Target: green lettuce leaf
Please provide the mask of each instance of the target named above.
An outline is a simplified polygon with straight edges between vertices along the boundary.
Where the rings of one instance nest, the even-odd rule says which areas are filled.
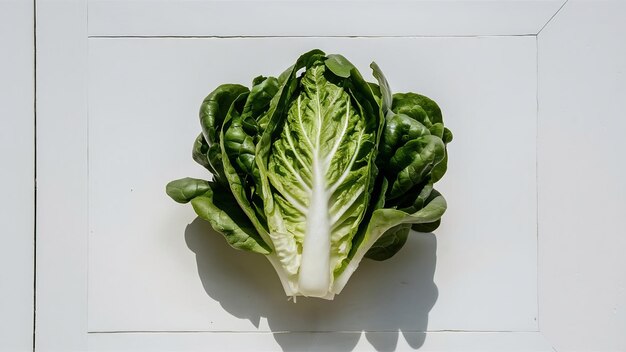
[[[271,251],[268,245],[264,242],[256,231],[247,217],[241,210],[229,190],[225,189],[217,184],[203,180],[190,178],[184,178],[167,183],[166,193],[173,199],[180,203],[186,203],[191,202],[194,210],[200,218],[208,221],[215,231],[222,234],[230,245],[234,248],[268,255]]]

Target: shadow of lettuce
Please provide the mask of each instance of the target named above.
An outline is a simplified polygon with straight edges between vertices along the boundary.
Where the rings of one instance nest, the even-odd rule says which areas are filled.
[[[266,318],[275,339],[285,351],[313,350],[318,351],[352,351],[363,334],[369,343],[378,351],[392,351],[396,348],[400,332],[411,347],[417,349],[423,345],[428,323],[428,314],[437,299],[438,291],[433,279],[436,263],[436,251],[437,241],[435,235],[413,233],[406,245],[395,257],[383,262],[364,260],[341,294],[332,301],[299,297],[296,304],[287,300],[278,278],[269,262],[261,255],[234,250],[204,220],[196,219],[185,229],[185,239],[189,248],[195,253],[199,277],[207,294],[233,316],[249,320],[258,328],[262,317]],[[316,332],[338,332],[330,334],[321,334]],[[314,332],[302,334],[296,332]]]

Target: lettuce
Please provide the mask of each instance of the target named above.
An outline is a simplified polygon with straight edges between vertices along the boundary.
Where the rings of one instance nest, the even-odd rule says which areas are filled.
[[[364,257],[379,260],[388,259],[402,248],[412,227],[416,231],[435,231],[446,208],[446,201],[432,186],[445,174],[447,163],[447,145],[452,139],[451,131],[444,127],[440,109],[432,99],[414,93],[392,94],[387,81],[376,63],[371,64],[377,83],[366,82],[356,68],[343,56],[326,54],[319,50],[313,50],[299,57],[294,65],[277,77],[256,77],[250,89],[233,83],[218,86],[203,102],[200,111],[201,133],[194,142],[192,157],[212,174],[211,181],[187,178],[172,181],[166,187],[167,194],[179,203],[191,202],[195,212],[225,238],[233,248],[264,254],[274,267],[288,296],[305,296],[331,299],[341,291]]]

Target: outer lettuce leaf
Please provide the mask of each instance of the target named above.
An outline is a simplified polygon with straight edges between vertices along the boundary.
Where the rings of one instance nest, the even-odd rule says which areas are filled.
[[[267,255],[271,252],[270,248],[260,237],[245,214],[241,210],[229,190],[223,188],[216,184],[202,180],[189,178],[169,182],[166,188],[168,195],[178,202],[185,203],[191,201],[193,207],[198,216],[210,223],[214,230],[222,234],[231,246],[238,249],[255,252]]]
[[[433,222],[421,224],[415,224],[411,226],[411,229],[417,232],[428,233],[435,231],[440,225],[441,221],[441,219],[439,219]]]
[[[169,182],[166,186],[166,193],[174,200],[179,203],[187,203],[196,197],[205,193],[210,189],[208,181],[198,179],[190,178],[181,179]]]
[[[429,130],[421,123],[403,114],[397,114],[389,113],[387,117],[387,121],[379,147],[380,153],[378,163],[384,171],[384,175],[390,180],[391,186],[387,195],[388,199],[393,199],[406,196],[408,191],[420,191],[416,186],[429,180],[431,172],[445,157],[445,145],[439,137],[430,134]]]
[[[418,232],[433,232],[439,225],[441,220],[440,218],[430,222],[409,224],[402,224],[391,228],[384,233],[374,244],[370,250],[366,253],[365,257],[376,260],[385,260],[390,258],[398,252],[405,244],[411,229]],[[422,209],[433,200],[438,197],[443,198],[439,192],[433,189],[431,184],[427,184],[423,186],[418,186],[421,190],[413,201],[413,203],[406,207],[397,209],[408,214],[415,213]],[[411,200],[411,193],[406,197]]]
[[[272,100],[279,88],[278,80],[273,77],[260,77],[253,79],[253,86],[249,94],[242,94],[231,107],[233,111],[231,115],[225,119],[223,128],[224,132],[224,151],[232,167],[232,171],[236,172],[240,179],[238,182],[245,186],[245,197],[247,201],[246,205],[241,205],[245,208],[248,202],[254,210],[259,223],[263,228],[264,235],[267,229],[259,183],[260,179],[258,167],[255,162],[255,156],[256,144],[264,127],[263,119],[265,119]]]
[[[258,142],[258,139],[265,128],[267,121],[267,113],[270,108],[272,100],[276,95],[280,88],[280,84],[277,78],[273,77],[261,77],[256,80],[246,101],[246,103],[241,114],[243,126],[247,134],[255,137],[255,142]]]
[[[204,167],[208,170],[214,175],[218,173],[211,165],[208,159],[208,154],[209,146],[201,132],[194,142],[192,153],[192,157],[196,162]]]
[[[237,149],[233,144],[238,142],[233,136],[229,136],[228,140],[225,139],[225,131],[233,131],[230,127],[234,122],[241,121],[239,112],[243,107],[248,93],[243,93],[233,102],[225,120],[224,125],[220,132],[220,143],[224,172],[233,196],[243,212],[245,213],[263,240],[269,245],[275,244],[268,236],[267,230],[263,219],[259,217],[255,209],[250,201],[251,196],[249,190],[250,187],[245,176],[245,172],[237,169],[237,164],[232,162],[233,157],[238,158],[241,154],[230,154],[229,149]],[[238,145],[240,153],[245,154],[246,142],[245,133],[242,140]],[[233,133],[239,137],[240,133]],[[232,145],[227,147],[228,143]]]
[[[205,98],[201,106],[199,116],[203,135],[210,146],[219,142],[220,131],[227,114],[234,100],[241,94],[248,92],[248,88],[237,84],[223,84],[218,87]]]
[[[388,82],[382,71],[378,65],[373,61],[370,66],[372,70],[374,76],[377,80],[379,84],[379,89],[382,105],[382,110],[385,115],[387,115],[392,105],[392,95],[390,87]]]
[[[336,294],[340,293],[343,288],[352,274],[357,268],[359,264],[365,255],[375,244],[381,237],[385,233],[390,229],[402,224],[421,224],[434,222],[441,218],[447,207],[446,201],[443,197],[439,196],[433,199],[422,209],[412,214],[409,214],[399,210],[393,209],[378,209],[373,212],[364,237],[358,247],[347,266],[336,279],[333,287],[332,292]],[[386,248],[382,243],[379,250]],[[388,249],[393,252],[393,247]]]
[[[431,182],[434,183],[441,179],[447,170],[447,161],[448,161],[446,144],[452,141],[453,137],[451,131],[444,127],[442,115],[440,107],[431,99],[422,95],[414,93],[401,93],[393,95],[393,101],[392,110],[397,114],[403,114],[419,122],[427,128],[428,128],[431,134],[441,139],[444,144],[443,159],[433,167],[432,172]]]
[[[402,224],[391,228],[384,233],[374,244],[368,251],[365,256],[366,257],[374,260],[381,261],[389,259],[399,251],[403,247],[407,240],[411,227],[410,225]]]
[[[324,62],[327,68],[332,72],[338,77],[342,78],[346,78],[350,77],[352,69],[356,69],[354,65],[344,57],[341,55],[336,54],[332,54],[327,56],[327,58]]]
[[[415,213],[422,209],[436,197],[441,197],[440,193],[433,190],[433,184],[444,175],[447,167],[447,153],[445,143],[452,139],[451,132],[443,126],[441,112],[436,103],[427,97],[413,93],[393,95],[392,112],[387,113],[387,120],[379,148],[380,152],[378,163],[383,170],[385,177],[389,179],[390,187],[386,195],[386,208],[397,209],[406,213]],[[380,260],[390,258],[405,244],[408,231],[404,225],[387,230],[365,256]],[[432,232],[440,225],[440,218],[432,221],[413,225],[412,229],[419,232]]]
[[[391,181],[391,186],[388,195],[389,199],[400,197],[415,186],[428,178],[431,171],[435,166],[443,160],[445,153],[445,146],[441,139],[431,135],[427,135],[415,139],[408,142],[397,150],[390,160],[388,166],[389,174],[396,176]]]
[[[205,148],[210,171],[213,173],[213,178],[225,186],[227,185],[222,164],[222,155],[219,140],[223,123],[233,101],[241,94],[248,92],[247,88],[243,86],[235,84],[222,84],[206,97],[201,105],[199,114],[202,131],[203,140],[195,140],[193,156],[195,160],[204,166],[204,159],[199,156]],[[202,145],[206,143],[207,148]]]
[[[268,254],[272,251],[259,235],[245,214],[241,210],[230,192],[218,186],[212,188],[202,195],[195,198],[191,201],[193,208],[198,215],[205,220],[209,221],[214,229],[223,234],[229,244],[235,248],[264,254]]]
[[[424,207],[428,202],[431,198],[433,191],[437,195],[441,195],[436,191],[434,191],[433,186],[429,181],[428,183],[417,184],[414,189],[406,193],[406,195],[398,199],[394,200],[394,207],[399,210],[403,211],[407,213],[412,213],[416,212]]]
[[[392,111],[398,114],[404,114],[418,121],[428,128],[437,123],[443,123],[442,114],[438,105],[431,99],[422,95],[414,93],[395,93],[393,97]]]
[[[386,166],[391,158],[401,146],[405,144],[408,140],[412,140],[430,134],[429,130],[421,123],[403,114],[393,114],[388,116],[387,116],[382,138],[379,148],[379,165]]]
[[[436,165],[433,168],[431,172],[431,182],[434,183],[438,181],[443,177],[447,170],[448,156],[447,150],[447,146],[445,146],[443,151],[444,155],[443,159]]]

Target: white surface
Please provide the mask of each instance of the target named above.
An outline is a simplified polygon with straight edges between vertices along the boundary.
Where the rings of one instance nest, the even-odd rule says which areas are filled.
[[[219,1],[189,0],[89,0],[89,34],[93,36],[157,36],[161,35],[174,36],[458,36],[481,35],[523,35],[536,34],[566,0],[560,0],[504,1],[482,0],[447,1],[432,0],[422,1],[392,0],[325,0],[321,1],[299,0],[243,0]]]
[[[0,5],[0,183],[3,187],[0,199],[0,351],[23,351],[32,350],[33,306],[34,179],[34,80],[33,5],[32,1],[10,1],[2,0]]]
[[[434,332],[426,336],[401,329],[398,320],[387,321],[396,329],[386,333],[353,333],[349,339],[341,332],[285,334],[276,339],[271,333],[140,333],[87,333],[87,200],[87,19],[86,4],[82,1],[38,0],[39,79],[39,113],[47,117],[38,122],[39,148],[40,202],[38,206],[38,274],[37,347],[42,351],[129,350],[205,350],[220,343],[235,349],[297,349],[303,346],[364,350],[413,349],[423,343],[421,350],[527,350],[545,350],[544,337],[560,350],[624,350],[624,239],[618,219],[625,211],[623,181],[624,168],[620,151],[626,149],[620,134],[623,122],[620,104],[624,95],[624,49],[622,45],[624,9],[619,2],[581,2],[570,0],[539,37],[541,122],[539,126],[539,264],[539,333],[527,332],[502,333]],[[225,269],[216,265],[210,272],[222,286],[209,286],[209,292],[218,297],[232,296],[231,287],[253,288],[272,284],[260,278],[232,283],[232,276],[271,270],[249,255]],[[429,270],[404,273],[417,275],[413,288],[431,299],[413,295],[406,306],[418,312],[428,312],[433,293]],[[197,260],[181,242],[182,233],[178,232],[168,240],[175,244],[166,250],[168,255],[182,257],[181,262],[151,263],[165,268],[166,264],[179,265],[182,282],[192,279],[196,272],[182,272]],[[437,303],[429,313],[428,330],[433,327],[445,298],[441,281],[444,250],[443,238],[439,237],[434,285],[439,286]],[[240,309],[226,304],[240,324],[257,321],[256,314],[250,314],[250,306],[262,300],[249,289],[237,293],[245,298]],[[229,250],[218,237],[204,240],[217,244],[207,252],[225,260],[248,255]],[[496,83],[482,79],[487,91],[495,97],[479,108],[498,103],[499,96],[511,99],[511,94]],[[187,143],[196,124],[185,114],[175,128],[190,128],[179,137]],[[413,327],[424,323],[424,313],[406,318],[407,308],[398,314]],[[174,15],[164,21],[173,28],[189,28],[187,22]],[[428,92],[445,106],[455,106],[446,98],[448,90]],[[191,175],[191,159],[179,158],[181,175]],[[574,164],[580,159],[562,157],[569,152],[599,162]],[[190,81],[178,86],[178,96],[189,98]],[[433,246],[419,246],[434,238],[422,237],[408,244],[424,250]],[[431,251],[417,263],[424,268],[435,261]],[[455,315],[473,318],[470,305],[461,307]],[[168,216],[192,216],[185,207],[181,206]],[[271,60],[263,71],[272,72],[284,66]],[[190,153],[188,148],[180,144],[169,153]],[[393,263],[399,257],[387,263],[370,266],[373,272]],[[142,267],[147,276],[160,274],[152,267]],[[192,236],[190,246],[204,248],[198,238]],[[279,316],[273,320],[284,325],[290,316]],[[378,298],[369,307],[386,308]],[[310,304],[308,314],[323,313]],[[143,253],[139,252],[133,266],[140,264]],[[203,85],[199,98],[212,88]],[[242,72],[238,79],[248,81],[249,77]],[[112,29],[117,19],[107,17]],[[243,265],[259,263],[258,270]],[[168,321],[166,310],[158,321]],[[445,111],[449,123],[454,112]],[[459,267],[449,268],[452,278]],[[505,67],[508,63],[501,58],[496,61]],[[489,132],[498,133],[497,129],[486,125]],[[111,269],[119,265],[110,257]],[[380,286],[373,292],[385,296]],[[145,218],[153,222],[156,218],[148,213]],[[483,16],[484,23],[491,24],[491,18]],[[434,43],[448,38],[430,38]],[[151,11],[155,3],[145,1]],[[484,94],[468,90],[470,96]],[[453,80],[448,87],[459,89]],[[195,110],[196,96],[189,108]],[[163,175],[166,180],[180,175]],[[222,80],[236,77],[213,76]],[[129,50],[138,42],[129,41]],[[459,141],[458,131],[452,149]],[[259,327],[266,322],[258,317]],[[442,57],[443,62],[457,59]],[[476,65],[478,73],[486,69]],[[146,158],[158,158],[147,152]],[[357,277],[350,283],[356,288]],[[395,294],[389,299],[403,299]],[[150,57],[145,64],[158,59]],[[514,67],[508,73],[516,76]],[[446,2],[450,7],[459,2]],[[396,275],[384,280],[397,280]],[[591,148],[582,148],[586,141]]]
[[[310,351],[314,352],[361,351],[412,351],[419,348],[419,352],[444,352],[448,351],[461,352],[477,351],[484,352],[530,352],[544,352],[553,351],[539,332],[449,332],[409,333],[387,332],[331,332],[329,333],[250,333],[243,336],[239,333],[168,333],[98,334],[89,334],[89,344],[92,351],[191,351],[204,351],[214,346],[220,346],[215,350],[242,351]]]
[[[539,36],[540,102],[539,130],[540,270],[540,328],[558,351],[626,351],[626,239],[623,220],[626,213],[626,137],[626,113],[624,107],[626,96],[626,21],[626,2],[586,2],[570,1],[556,18]]]
[[[87,106],[87,72],[86,3],[81,1],[55,0],[37,0],[37,136],[37,168],[38,172],[37,225],[36,347],[38,351],[84,351],[86,344],[86,299],[88,210],[87,205]]]
[[[435,330],[536,331],[536,189],[535,185],[536,89],[536,43],[533,37],[506,38],[266,39],[90,39],[89,153],[89,201],[90,235],[89,270],[89,331],[175,331],[198,330],[225,331],[414,331]],[[202,221],[191,223],[196,216],[190,206],[180,206],[164,194],[164,186],[169,180],[189,176],[208,179],[208,172],[191,160],[190,148],[200,129],[197,117],[200,101],[215,87],[223,82],[247,83],[258,74],[279,74],[303,52],[315,47],[344,54],[373,81],[368,65],[375,58],[397,92],[418,91],[433,98],[442,106],[447,126],[457,132],[450,148],[450,170],[439,187],[450,205],[436,238],[415,235],[395,259],[381,263],[365,261],[336,301],[300,298],[296,304],[288,302],[269,263],[260,256],[234,251]]]

